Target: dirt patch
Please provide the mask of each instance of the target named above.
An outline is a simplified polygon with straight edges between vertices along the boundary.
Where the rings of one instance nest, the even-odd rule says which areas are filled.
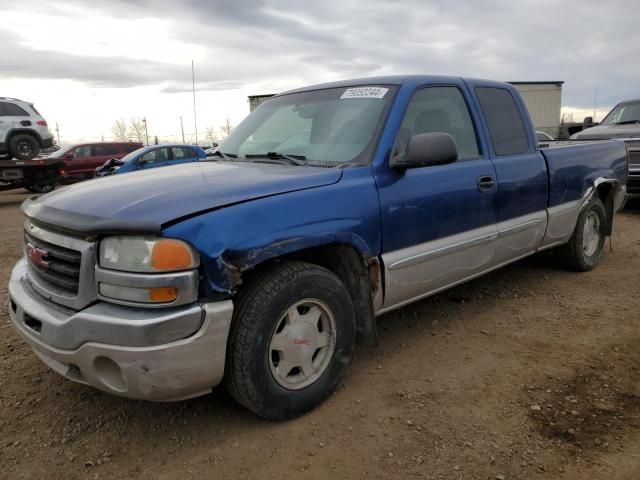
[[[533,398],[538,402],[530,407],[530,416],[535,423],[538,431],[547,438],[561,440],[576,447],[575,451],[582,453],[591,450],[609,447],[611,442],[620,439],[619,433],[627,429],[640,428],[640,338],[619,347],[615,345],[599,357],[595,357],[580,367],[573,376],[567,379],[550,379],[537,390],[541,392]]]
[[[640,209],[625,211],[616,222],[613,254],[607,250],[597,270],[581,275],[559,269],[549,259],[534,257],[379,318],[380,343],[376,349],[360,348],[343,384],[321,407],[299,419],[276,424],[263,421],[237,405],[221,388],[202,398],[170,404],[147,403],[118,398],[69,381],[46,368],[16,334],[3,307],[0,318],[0,478],[15,479],[290,479],[479,479],[638,480],[640,476],[640,423],[638,410],[640,351],[640,298],[637,294],[640,268]],[[0,193],[0,303],[6,306],[8,274],[20,255],[23,219],[17,206],[27,194]]]

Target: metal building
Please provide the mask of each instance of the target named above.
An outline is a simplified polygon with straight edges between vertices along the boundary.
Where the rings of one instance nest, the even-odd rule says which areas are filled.
[[[561,100],[563,81],[534,81],[532,82],[510,82],[520,93],[530,113],[536,130],[542,131],[551,135],[555,138],[559,138],[560,132],[561,108]]]

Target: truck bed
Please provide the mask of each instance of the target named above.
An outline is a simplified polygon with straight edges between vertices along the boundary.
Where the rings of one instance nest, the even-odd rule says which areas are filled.
[[[539,148],[546,161],[549,175],[549,207],[580,200],[587,188],[595,178],[604,177],[618,180],[622,186],[626,184],[628,169],[626,144],[619,140],[598,140],[596,141],[555,141]]]

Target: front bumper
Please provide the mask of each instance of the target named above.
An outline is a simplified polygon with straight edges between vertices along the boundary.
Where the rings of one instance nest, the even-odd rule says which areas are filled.
[[[65,377],[110,393],[131,398],[158,401],[175,401],[206,394],[223,379],[227,338],[233,310],[231,300],[209,303],[199,303],[172,309],[145,309],[119,306],[101,301],[79,312],[62,310],[48,303],[29,288],[26,278],[26,264],[22,259],[12,271],[9,286],[11,320],[17,330],[45,364]]]

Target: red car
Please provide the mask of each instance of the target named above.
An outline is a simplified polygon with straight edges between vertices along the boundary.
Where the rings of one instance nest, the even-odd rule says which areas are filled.
[[[143,147],[143,144],[139,142],[98,142],[96,143],[85,143],[64,147],[49,156],[49,158],[59,158],[63,160],[65,164],[61,172],[62,183],[66,184],[93,178],[96,168],[102,165],[108,160],[113,158],[120,159],[133,151]]]

